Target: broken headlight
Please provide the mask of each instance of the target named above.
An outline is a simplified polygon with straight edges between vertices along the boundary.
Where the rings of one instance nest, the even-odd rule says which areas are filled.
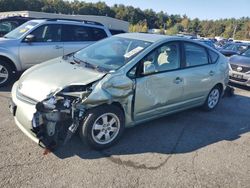
[[[42,103],[44,107],[44,108],[52,110],[56,108],[55,103],[56,105],[57,101],[55,97],[54,96],[50,98],[42,102]]]
[[[37,111],[44,112],[57,110],[58,111],[69,109],[72,105],[72,103],[77,99],[76,97],[68,96],[64,96],[60,95],[62,96],[53,96],[49,98],[44,100],[44,101],[37,103],[36,107]]]

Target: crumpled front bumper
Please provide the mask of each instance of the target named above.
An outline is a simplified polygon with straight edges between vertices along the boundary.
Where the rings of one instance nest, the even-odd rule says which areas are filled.
[[[16,125],[30,138],[37,143],[42,147],[50,150],[54,150],[59,146],[64,145],[68,142],[74,133],[75,133],[83,119],[84,115],[84,109],[77,109],[76,106],[80,100],[76,97],[69,106],[65,104],[68,104],[67,99],[59,98],[55,105],[49,105],[48,101],[51,99],[45,99],[45,101],[39,102],[34,102],[34,100],[25,96],[17,92],[17,83],[15,83],[12,89],[11,96],[12,94],[12,101],[10,105],[10,110],[14,117]],[[65,106],[61,107],[61,101]]]

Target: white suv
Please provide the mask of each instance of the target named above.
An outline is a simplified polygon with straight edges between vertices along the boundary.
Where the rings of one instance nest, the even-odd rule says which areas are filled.
[[[24,70],[34,65],[57,57],[66,55],[79,50],[96,41],[111,36],[110,31],[101,24],[96,22],[59,19],[38,19],[27,22],[9,33],[2,38],[0,38],[0,87],[9,83],[13,78],[16,72]]]

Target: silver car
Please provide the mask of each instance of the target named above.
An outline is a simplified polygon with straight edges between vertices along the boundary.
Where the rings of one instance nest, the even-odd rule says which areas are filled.
[[[248,50],[241,54],[232,56],[229,60],[230,65],[229,78],[230,82],[231,82],[245,86],[246,86],[250,87],[250,47]]]
[[[9,83],[14,77],[16,72],[22,71],[32,66],[48,60],[68,54],[77,51],[98,40],[111,36],[109,30],[99,23],[86,21],[85,22],[69,20],[47,19],[42,19],[40,20],[32,20],[22,25],[9,33],[2,38],[0,38],[0,87]]]
[[[65,144],[78,128],[81,138],[95,149],[107,148],[116,142],[121,136],[125,128],[166,115],[191,108],[200,106],[209,111],[216,107],[227,85],[229,69],[227,59],[217,51],[207,46],[188,39],[149,34],[130,33],[118,35],[100,41],[66,57],[54,59],[33,67],[25,72],[12,88],[12,103],[10,107],[17,125],[23,132],[36,142],[51,150],[59,146]]]

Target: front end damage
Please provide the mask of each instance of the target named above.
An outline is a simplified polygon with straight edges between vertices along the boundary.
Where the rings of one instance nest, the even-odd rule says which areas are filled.
[[[36,111],[33,117],[32,124],[32,132],[34,132],[39,140],[39,145],[49,150],[54,150],[60,146],[65,145],[70,139],[74,134],[83,122],[86,114],[87,110],[102,104],[110,104],[114,102],[119,102],[123,107],[125,111],[125,115],[130,114],[132,97],[133,95],[133,81],[127,78],[113,77],[108,76],[101,80],[97,81],[86,86],[78,85],[74,85],[68,86],[58,92],[55,92],[49,96],[43,101],[36,104]]]
[[[68,99],[56,99],[54,96],[46,101],[41,102],[36,105],[36,109],[37,111],[34,115],[32,122],[32,130],[36,135],[39,140],[39,145],[51,150],[67,142],[75,132],[77,129],[81,120],[83,119],[84,111],[76,108],[76,106],[80,99],[74,99],[68,103]]]

